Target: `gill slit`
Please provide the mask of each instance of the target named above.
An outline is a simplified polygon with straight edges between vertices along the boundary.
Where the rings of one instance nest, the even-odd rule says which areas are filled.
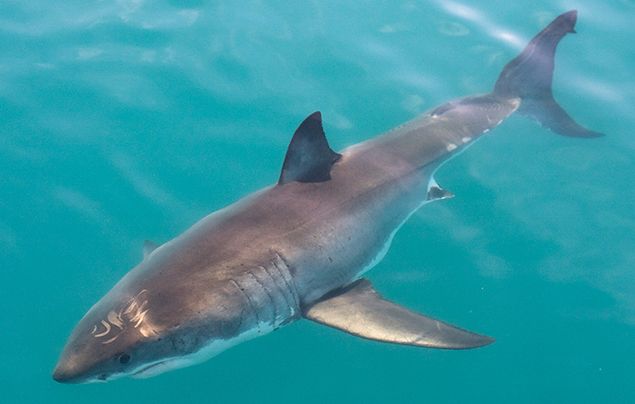
[[[250,308],[256,320],[257,325],[258,329],[258,332],[261,333],[261,328],[259,316],[255,306],[249,295],[245,292],[244,288],[235,280],[233,278],[229,280],[236,286],[236,287],[244,297],[247,301]]]
[[[289,282],[292,282],[292,278],[289,271],[290,267],[288,264],[286,259],[280,253],[276,251],[275,254],[278,260],[274,260],[273,264],[274,266],[280,274],[292,297],[295,303],[294,311],[300,310],[300,300],[298,295],[296,287]],[[278,262],[282,262],[285,267],[286,276]],[[287,278],[288,275],[289,281]]]
[[[275,302],[271,293],[267,287],[262,283],[254,273],[251,270],[247,272],[255,281],[258,284],[268,297],[271,302],[271,304],[273,308],[273,324],[275,324],[275,320],[277,317],[277,308]],[[263,268],[260,265],[259,268]]]
[[[265,272],[269,277],[279,293],[281,294],[283,298],[285,303],[291,312],[292,309],[287,295],[283,289],[282,285],[278,282],[277,283],[276,279],[270,271],[269,272],[268,266],[260,266]]]

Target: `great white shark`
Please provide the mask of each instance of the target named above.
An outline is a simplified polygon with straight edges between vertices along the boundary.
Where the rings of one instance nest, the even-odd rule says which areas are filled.
[[[533,118],[557,134],[576,137],[602,136],[577,124],[553,98],[551,88],[556,46],[567,33],[575,32],[576,10],[561,14],[531,40],[522,53],[505,66],[491,93],[452,100],[386,133],[336,153],[327,144],[319,111],[310,115],[298,126],[289,146],[278,182],[200,220],[183,234],[160,246],[146,244],[145,257],[87,312],[71,334],[52,376],[56,381],[73,383],[110,380],[127,375],[145,377],[202,361],[238,343],[264,334],[299,319],[307,319],[371,340],[432,348],[463,349],[488,345],[492,339],[416,313],[383,298],[363,275],[383,258],[397,229],[423,204],[453,196],[434,181],[434,171],[516,111]]]

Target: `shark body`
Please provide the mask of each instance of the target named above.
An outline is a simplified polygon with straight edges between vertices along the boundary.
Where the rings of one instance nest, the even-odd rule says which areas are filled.
[[[383,299],[362,276],[383,258],[397,229],[423,204],[452,196],[433,181],[437,168],[516,111],[531,116],[558,134],[591,138],[601,134],[579,127],[550,95],[554,53],[559,40],[574,27],[577,13],[573,10],[558,17],[532,40],[525,50],[505,67],[492,93],[467,97],[444,104],[391,131],[337,153],[330,148],[323,131],[320,112],[313,113],[297,128],[288,150],[278,183],[207,216],[181,235],[160,246],[146,245],[144,260],[121,279],[82,319],[71,335],[52,377],[61,382],[84,382],[108,380],[127,375],[146,377],[204,360],[240,342],[263,334],[304,317],[361,337],[379,341],[435,348],[458,349],[472,348],[490,344],[494,340],[416,313]]]

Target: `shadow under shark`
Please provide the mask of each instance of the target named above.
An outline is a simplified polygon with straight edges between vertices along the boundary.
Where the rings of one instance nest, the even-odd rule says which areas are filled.
[[[323,131],[320,112],[313,113],[301,123],[290,143],[278,183],[202,219],[183,234],[160,246],[146,244],[144,260],[129,272],[82,318],[67,342],[52,377],[59,382],[104,381],[127,375],[145,377],[202,361],[238,343],[266,333],[298,319],[306,318],[360,337],[378,341],[432,348],[461,349],[480,347],[494,340],[413,312],[381,297],[362,275],[382,259],[399,227],[423,204],[452,196],[435,183],[433,175],[439,166],[500,123],[514,111],[528,115],[558,134],[579,137],[596,137],[602,135],[579,126],[554,100],[551,89],[555,50],[560,40],[574,29],[577,11],[568,11],[555,19],[529,43],[522,53],[505,66],[492,93],[462,98],[442,105],[389,132],[336,153],[329,147]]]

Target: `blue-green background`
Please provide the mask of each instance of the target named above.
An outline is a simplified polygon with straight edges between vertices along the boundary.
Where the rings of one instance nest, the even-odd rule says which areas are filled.
[[[635,402],[635,116],[635,4],[632,0],[492,1],[392,1],[232,2],[123,0],[1,1],[0,12],[0,402],[10,403],[428,402]],[[144,380],[128,379],[106,384],[59,385],[49,376],[69,332],[87,309],[140,259],[143,239],[165,241],[178,234],[202,216],[276,180],[288,141],[298,123],[313,110],[322,110],[329,141],[337,150],[377,134],[453,97],[489,91],[503,66],[553,17],[573,7],[579,10],[578,34],[565,37],[558,51],[554,91],[557,99],[583,124],[608,135],[602,139],[584,140],[559,137],[516,115],[438,172],[438,181],[457,195],[455,199],[425,206],[402,228],[385,260],[368,275],[383,294],[409,307],[496,338],[496,344],[474,351],[437,351],[372,343],[303,320],[237,347],[204,364]]]

